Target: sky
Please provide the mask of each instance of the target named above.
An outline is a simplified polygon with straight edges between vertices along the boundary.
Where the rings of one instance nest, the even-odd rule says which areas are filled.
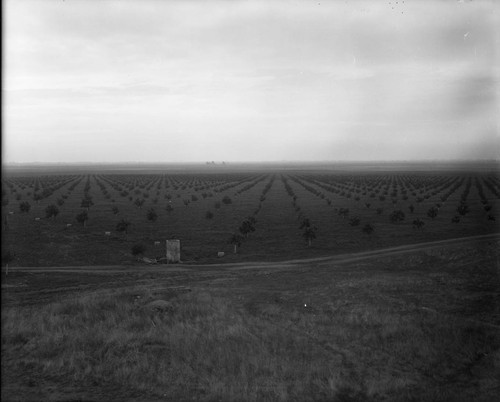
[[[161,162],[354,161],[500,159],[499,101],[500,2],[459,0],[324,1],[318,0],[261,1],[57,0],[3,0],[2,137],[2,163]]]

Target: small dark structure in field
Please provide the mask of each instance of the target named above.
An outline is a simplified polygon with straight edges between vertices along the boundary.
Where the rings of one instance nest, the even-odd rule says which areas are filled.
[[[166,252],[167,262],[180,262],[180,240],[176,239],[171,239],[173,240],[166,240]]]

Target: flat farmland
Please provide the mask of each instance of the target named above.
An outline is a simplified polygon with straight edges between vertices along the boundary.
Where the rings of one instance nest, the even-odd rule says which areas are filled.
[[[495,166],[484,169],[468,169],[410,170],[403,167],[388,169],[359,169],[351,171],[322,168],[308,169],[248,169],[148,170],[111,171],[107,170],[45,171],[7,171],[2,180],[2,213],[3,249],[11,252],[14,257],[11,266],[50,266],[134,264],[137,258],[131,253],[133,246],[142,245],[141,255],[151,258],[165,257],[165,240],[175,238],[181,240],[181,260],[186,263],[205,263],[259,261],[275,261],[293,258],[311,258],[430,241],[493,233],[498,231],[500,200],[500,180]],[[236,254],[233,235],[242,236],[236,243]],[[245,230],[244,223],[249,219],[252,223]],[[224,252],[224,257],[218,257],[218,252]],[[125,229],[118,226],[125,221]]]
[[[2,401],[339,401],[496,401],[500,390],[500,325],[499,234],[500,182],[496,166],[428,168],[403,166],[345,167],[341,166],[178,169],[129,169],[7,170],[2,180],[2,350]],[[180,238],[182,264],[148,265],[137,257],[160,258],[165,255],[165,239]]]

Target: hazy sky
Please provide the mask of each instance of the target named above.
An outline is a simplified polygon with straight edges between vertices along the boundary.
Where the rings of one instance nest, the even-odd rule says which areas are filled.
[[[500,8],[495,1],[424,1],[420,0],[362,1],[161,1],[5,0],[3,4],[3,162],[104,162],[127,161],[166,162],[189,161],[399,160],[412,159],[500,159],[499,119],[499,93]]]

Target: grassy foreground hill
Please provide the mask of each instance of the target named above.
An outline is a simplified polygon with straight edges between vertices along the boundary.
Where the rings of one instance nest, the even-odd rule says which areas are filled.
[[[500,389],[500,286],[498,267],[500,244],[498,236],[485,236],[471,240],[425,245],[421,247],[282,263],[250,263],[222,265],[151,267],[98,267],[13,269],[2,281],[2,401],[306,401],[494,401]]]

